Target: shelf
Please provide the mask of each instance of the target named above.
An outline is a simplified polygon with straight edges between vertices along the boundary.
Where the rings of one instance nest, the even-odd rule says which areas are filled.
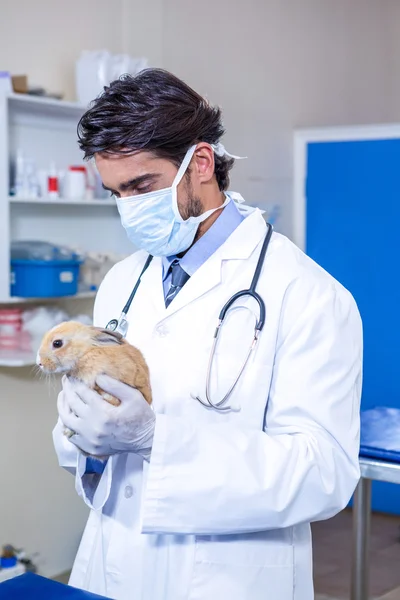
[[[57,116],[77,119],[89,108],[78,103],[31,95],[10,93],[7,96],[10,103],[11,107],[23,112],[28,113],[42,114],[48,116]]]
[[[94,206],[116,207],[116,203],[114,199],[106,199],[80,200],[71,200],[62,198],[55,200],[48,198],[38,198],[34,199],[22,198],[18,198],[14,196],[9,196],[9,201],[11,204],[38,205],[65,206],[64,205],[81,207]]]
[[[15,297],[11,297],[1,300],[0,301],[0,305],[19,304],[25,304],[48,303],[56,301],[65,300],[88,299],[95,298],[97,291],[87,291],[85,292],[79,292],[78,294],[70,296],[52,297],[27,298]]]
[[[15,353],[7,353],[3,351],[0,351],[0,367],[23,367],[32,366],[32,367],[36,365],[36,359],[35,355],[31,354],[24,354],[13,352]]]

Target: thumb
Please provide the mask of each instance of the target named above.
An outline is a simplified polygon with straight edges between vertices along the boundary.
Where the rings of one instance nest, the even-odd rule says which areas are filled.
[[[107,375],[103,374],[96,377],[96,383],[101,389],[110,394],[114,396],[122,402],[124,402],[131,398],[135,390],[128,385]]]

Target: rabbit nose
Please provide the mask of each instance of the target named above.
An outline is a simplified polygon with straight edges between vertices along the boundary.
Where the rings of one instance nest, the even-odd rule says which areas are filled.
[[[36,362],[37,366],[39,366],[41,368],[43,367],[39,354],[37,354],[36,358]]]

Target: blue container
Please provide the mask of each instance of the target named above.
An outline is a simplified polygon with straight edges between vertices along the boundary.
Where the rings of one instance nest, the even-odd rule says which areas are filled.
[[[17,557],[13,556],[14,557],[0,557],[0,567],[3,568],[10,568],[16,566],[17,562]]]
[[[80,265],[82,261],[78,260],[45,260],[11,259],[11,280],[10,295],[21,297],[36,297],[40,298],[49,297],[58,297],[74,295],[77,294]]]

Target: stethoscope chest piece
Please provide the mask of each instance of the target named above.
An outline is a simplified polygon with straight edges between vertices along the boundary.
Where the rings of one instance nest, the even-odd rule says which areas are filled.
[[[106,326],[106,329],[112,331],[116,331],[116,330],[118,326],[118,321],[117,319],[113,319],[109,321]]]
[[[127,334],[129,325],[126,314],[122,312],[119,319],[113,319],[108,322],[106,326],[106,329],[112,332],[118,333],[121,337],[125,338]]]

